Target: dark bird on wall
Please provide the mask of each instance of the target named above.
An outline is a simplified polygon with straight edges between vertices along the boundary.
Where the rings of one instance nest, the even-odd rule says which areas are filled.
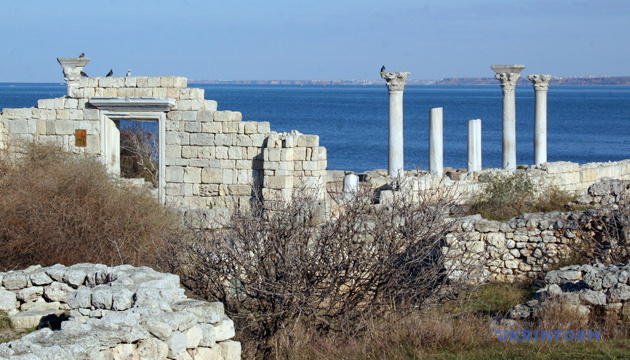
[[[111,77],[113,74],[113,69],[109,69],[111,70],[107,73],[106,77]]]
[[[83,71],[80,72],[80,73],[82,77],[90,77]]]
[[[380,72],[384,72],[385,70],[385,66],[383,65],[380,71]]]
[[[79,55],[79,58],[83,58],[85,55],[86,54],[82,53]]]

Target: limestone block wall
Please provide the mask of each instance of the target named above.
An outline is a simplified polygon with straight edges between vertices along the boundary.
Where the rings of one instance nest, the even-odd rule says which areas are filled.
[[[248,207],[256,194],[255,189],[261,187],[263,172],[263,149],[270,134],[270,124],[266,122],[242,121],[241,112],[201,110],[172,110],[167,115],[166,151],[167,155],[166,172],[166,185],[167,205],[178,207],[213,208],[221,208],[233,206]]]
[[[113,267],[97,264],[78,264],[71,266],[55,265],[50,267],[32,266],[24,270],[0,273],[0,310],[7,312],[14,328],[19,330],[35,327],[39,329],[19,339],[0,345],[0,358],[7,359],[189,359],[217,360],[240,359],[240,343],[231,339],[235,333],[233,321],[224,315],[223,303],[211,303],[187,298],[177,276],[172,274],[160,273],[146,267],[135,268],[128,265]]]
[[[274,134],[270,135],[266,146],[263,152],[263,160],[264,178],[262,196],[265,201],[272,201],[280,199],[289,199],[293,194],[293,189],[300,189],[304,191],[316,191],[315,196],[321,200],[325,198],[325,192],[327,157],[326,149],[319,146],[319,137],[315,135],[305,135],[294,131],[289,133]]]
[[[172,207],[201,209],[248,208],[257,199],[277,193],[286,194],[305,183],[322,184],[326,169],[326,149],[319,146],[318,136],[295,133],[289,136],[273,133],[268,122],[243,121],[241,112],[225,110],[218,111],[216,101],[204,99],[204,89],[188,88],[186,78],[173,76],[157,77],[108,77],[80,78],[76,86],[71,87],[71,96],[54,99],[41,99],[36,107],[23,109],[4,109],[0,115],[0,136],[4,129],[6,137],[0,137],[0,145],[34,141],[51,142],[68,151],[98,156],[116,173],[116,158],[119,145],[118,120],[149,120],[162,122],[160,137],[162,164],[160,185],[163,202]],[[77,146],[77,130],[86,130],[85,146]],[[270,136],[272,146],[267,150]]]

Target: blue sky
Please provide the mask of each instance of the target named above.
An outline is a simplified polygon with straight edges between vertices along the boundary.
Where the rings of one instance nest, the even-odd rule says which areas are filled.
[[[489,65],[504,63],[525,64],[524,74],[545,73],[561,76],[588,75],[630,75],[630,0],[624,0],[342,0],[270,0],[264,1],[230,0],[217,1],[207,0],[108,0],[88,1],[66,0],[3,0],[0,4],[0,82],[55,82],[64,80],[55,58],[77,56],[82,52],[92,59],[84,71],[93,76],[104,76],[112,67],[116,75],[123,75],[130,67],[133,75],[179,75],[194,79],[377,79],[381,64],[393,71],[410,71],[415,79],[437,79],[445,77],[487,77],[493,75]]]

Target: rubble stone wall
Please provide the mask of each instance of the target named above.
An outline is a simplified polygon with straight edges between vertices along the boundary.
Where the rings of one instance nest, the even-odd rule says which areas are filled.
[[[452,233],[446,235],[446,244],[442,252],[451,259],[448,264],[457,268],[467,265],[467,259],[481,268],[480,276],[486,279],[511,282],[540,277],[563,261],[571,257],[577,247],[583,243],[582,233],[579,228],[580,218],[588,218],[597,213],[594,209],[585,211],[538,213],[527,214],[502,222],[482,219],[480,215],[469,216],[458,219]],[[627,202],[630,195],[630,181],[609,180],[596,183],[589,187],[585,194],[578,198],[578,203],[586,207],[595,209],[601,207],[616,209],[620,202]]]
[[[55,265],[50,267],[32,266],[24,270],[0,273],[0,309],[8,314],[13,327],[18,330],[35,328],[39,329],[21,338],[0,345],[0,359],[165,359],[240,359],[240,343],[231,339],[235,333],[233,321],[224,315],[223,303],[187,299],[176,275],[157,272],[150,268],[125,265],[113,267],[97,264],[78,264],[71,266]]]
[[[509,311],[509,318],[516,320],[532,320],[538,317],[538,313],[546,307],[551,300],[560,302],[565,309],[574,311],[586,324],[590,314],[597,313],[597,309],[603,309],[609,317],[614,317],[619,321],[630,322],[630,263],[611,265],[598,263],[593,265],[571,265],[548,273],[545,278],[546,286],[537,291],[535,299],[523,304],[517,305]]]

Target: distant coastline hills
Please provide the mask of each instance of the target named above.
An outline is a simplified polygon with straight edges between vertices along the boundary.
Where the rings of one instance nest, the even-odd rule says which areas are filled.
[[[188,80],[192,84],[233,84],[256,85],[383,85],[385,80],[379,79],[377,80]],[[605,85],[630,86],[630,76],[586,76],[582,77],[553,77],[549,85],[591,86],[596,85]],[[407,85],[497,85],[500,83],[494,78],[488,77],[486,78],[445,78],[437,80],[423,80],[407,79]],[[522,77],[518,80],[517,85],[529,85],[533,84],[526,78]]]

